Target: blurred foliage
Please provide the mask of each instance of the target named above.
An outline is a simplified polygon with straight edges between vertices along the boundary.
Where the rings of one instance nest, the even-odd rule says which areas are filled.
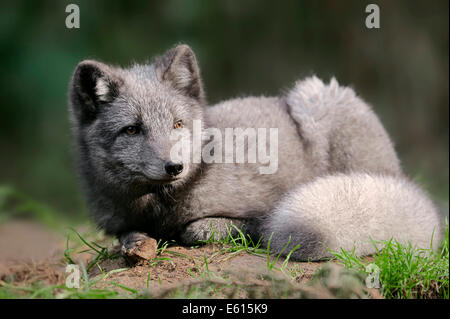
[[[341,84],[353,86],[361,96],[373,106],[395,141],[406,170],[438,198],[448,201],[448,69],[448,1],[411,1],[407,0],[377,1],[381,10],[381,29],[368,29],[364,26],[366,5],[375,1],[348,0],[292,1],[209,1],[205,0],[127,1],[42,1],[2,1],[0,13],[0,96],[2,103],[0,111],[0,184],[11,185],[36,199],[44,201],[56,209],[74,215],[84,210],[71,156],[71,140],[67,112],[67,89],[70,76],[78,62],[86,58],[95,58],[110,63],[126,65],[134,61],[142,62],[180,42],[191,44],[199,59],[210,103],[245,94],[277,94],[290,87],[295,80],[314,73],[327,80],[334,75]],[[81,29],[65,28],[65,6],[70,3],[79,4],[81,13]]]

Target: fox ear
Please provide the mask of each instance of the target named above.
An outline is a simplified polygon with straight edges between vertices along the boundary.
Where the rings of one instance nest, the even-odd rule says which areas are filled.
[[[97,61],[90,60],[86,60],[79,63],[76,68],[73,75],[70,87],[70,101],[72,105],[73,112],[78,120],[83,123],[91,121],[95,118],[100,106],[104,104],[112,102],[118,96],[120,86],[123,83],[112,67]]]
[[[166,53],[156,61],[156,69],[159,80],[163,82],[167,81],[176,89],[188,96],[203,102],[204,96],[203,87],[200,75],[200,71],[198,65],[195,55],[191,48],[187,45],[177,45]]]

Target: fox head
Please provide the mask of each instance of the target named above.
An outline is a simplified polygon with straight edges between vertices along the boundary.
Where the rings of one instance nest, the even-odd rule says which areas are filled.
[[[130,191],[134,188],[143,189],[163,185],[175,185],[180,184],[194,174],[196,164],[173,161],[170,155],[174,142],[170,137],[174,130],[192,130],[194,120],[202,120],[202,110],[204,103],[204,94],[198,65],[193,51],[186,45],[178,45],[153,61],[153,63],[144,65],[134,65],[128,68],[115,67],[93,60],[86,60],[79,63],[75,70],[71,81],[69,95],[70,103],[70,116],[78,146],[79,163],[83,174],[94,183],[105,183],[109,186],[118,186]]]

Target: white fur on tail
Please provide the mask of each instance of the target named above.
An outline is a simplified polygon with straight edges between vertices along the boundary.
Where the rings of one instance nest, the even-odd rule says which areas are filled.
[[[334,175],[319,178],[312,182],[298,187],[283,199],[267,221],[264,232],[282,235],[271,246],[277,250],[287,242],[290,234],[293,240],[290,249],[295,244],[303,244],[293,257],[298,260],[313,259],[319,259],[330,256],[326,248],[338,251],[342,248],[351,251],[355,246],[357,255],[366,255],[375,253],[375,249],[369,240],[388,240],[392,238],[404,243],[410,241],[413,245],[423,248],[430,248],[431,239],[434,232],[433,243],[434,249],[439,245],[441,237],[441,222],[439,213],[434,205],[421,189],[405,178],[355,173],[347,175]],[[314,245],[308,247],[308,243],[314,243],[318,238],[321,243],[322,247]]]

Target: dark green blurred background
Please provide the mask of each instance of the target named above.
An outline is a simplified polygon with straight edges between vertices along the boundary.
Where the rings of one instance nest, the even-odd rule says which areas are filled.
[[[10,186],[59,211],[75,216],[85,212],[71,158],[71,142],[67,112],[67,87],[72,72],[79,61],[86,58],[94,58],[114,64],[128,64],[133,61],[142,62],[180,42],[191,44],[199,59],[210,104],[235,96],[250,94],[274,95],[287,88],[297,79],[314,73],[326,80],[335,75],[340,83],[353,86],[360,95],[373,106],[395,141],[406,171],[441,201],[448,201],[449,187],[448,118],[449,100],[448,1],[334,1],[330,0],[314,1],[98,1],[2,1],[0,7],[0,68],[2,73],[0,87],[0,184]],[[79,4],[81,13],[81,29],[65,29],[65,6],[70,3]],[[376,2],[381,8],[381,29],[365,28],[365,6]]]

